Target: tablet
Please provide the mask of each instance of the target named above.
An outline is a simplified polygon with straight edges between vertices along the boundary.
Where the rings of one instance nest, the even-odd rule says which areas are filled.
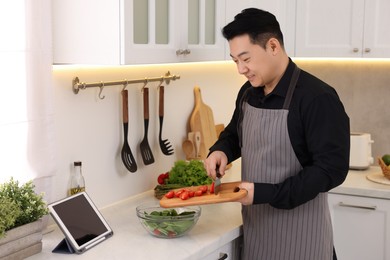
[[[71,246],[70,251],[80,254],[86,251],[97,244],[112,236],[113,232],[108,224],[96,207],[86,192],[81,192],[71,196],[50,204],[48,206],[51,215],[64,234],[66,244]]]

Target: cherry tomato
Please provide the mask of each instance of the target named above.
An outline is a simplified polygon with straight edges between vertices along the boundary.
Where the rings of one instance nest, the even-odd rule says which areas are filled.
[[[174,197],[175,195],[174,191],[170,191],[166,193],[165,196],[166,198],[170,199]]]
[[[208,188],[205,184],[204,186],[200,186],[199,189],[200,191],[201,189],[202,193],[206,193],[208,189]]]
[[[210,193],[214,193],[215,188],[215,184],[213,181],[210,188]]]
[[[169,231],[168,233],[168,237],[172,237],[171,238],[176,236],[176,233],[172,231]]]
[[[183,200],[187,200],[189,197],[189,192],[187,191],[183,191],[185,192],[181,193],[180,198]]]
[[[153,230],[153,232],[154,234],[159,236],[160,234],[161,236],[161,231],[156,228],[156,229]]]
[[[164,175],[165,177],[164,173],[159,175],[157,180],[160,185],[162,185],[166,182],[163,181],[165,180]]]
[[[186,190],[182,189],[180,190],[175,192],[175,197],[179,198],[181,194]]]
[[[189,194],[190,199],[192,197],[194,197],[195,193],[195,191],[190,191],[188,192]]]
[[[202,190],[196,190],[194,196],[202,196],[203,194]]]

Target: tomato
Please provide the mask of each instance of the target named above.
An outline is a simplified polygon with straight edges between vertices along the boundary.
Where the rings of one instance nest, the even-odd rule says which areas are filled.
[[[157,228],[153,230],[153,233],[158,236],[161,235],[161,231],[159,230],[157,229],[159,228]]]
[[[212,182],[210,189],[210,193],[214,193],[215,187],[215,182]]]
[[[208,189],[208,188],[205,184],[204,186],[200,186],[199,189],[200,191],[201,189],[202,193],[206,193]]]
[[[172,237],[171,238],[176,236],[176,233],[172,231],[169,231],[168,233],[168,237]]]
[[[170,199],[174,197],[175,195],[174,191],[170,191],[166,193],[165,196],[166,198]]]
[[[192,197],[194,197],[195,193],[195,191],[189,191],[189,195],[190,199]]]
[[[162,173],[159,175],[157,180],[160,185],[166,184],[165,183],[165,179],[168,179],[169,177],[169,172],[165,172],[167,173]]]
[[[175,197],[179,198],[181,195],[185,190],[186,189],[182,189],[180,190],[175,192]]]
[[[202,196],[203,194],[202,190],[196,190],[194,196]]]
[[[165,181],[164,175],[165,177],[164,173],[163,173],[159,175],[157,180],[160,185],[163,185],[165,183],[164,179]]]
[[[180,198],[183,200],[187,200],[189,197],[189,192],[187,191],[185,191],[181,193]]]

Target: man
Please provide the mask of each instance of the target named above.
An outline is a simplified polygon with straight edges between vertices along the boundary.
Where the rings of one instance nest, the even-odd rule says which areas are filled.
[[[250,8],[239,13],[234,20],[223,28],[223,35],[229,41],[230,54],[240,73],[248,79],[239,91],[233,116],[230,122],[217,141],[210,149],[210,153],[204,164],[209,176],[215,179],[217,167],[223,177],[227,164],[240,157],[242,161],[242,183],[240,187],[248,191],[248,195],[241,200],[243,221],[243,259],[248,260],[264,259],[328,260],[335,259],[331,221],[327,201],[327,191],[339,185],[345,180],[349,166],[350,133],[349,119],[335,90],[325,83],[308,73],[299,69],[288,56],[284,49],[283,36],[275,16],[266,11]]]

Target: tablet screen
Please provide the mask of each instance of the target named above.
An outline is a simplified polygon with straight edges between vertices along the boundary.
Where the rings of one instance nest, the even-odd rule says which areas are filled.
[[[112,234],[112,231],[92,202],[88,196],[83,192],[53,204],[49,205],[49,207],[53,217],[71,243],[75,245],[75,251],[83,251],[83,247],[88,245],[101,238]]]

